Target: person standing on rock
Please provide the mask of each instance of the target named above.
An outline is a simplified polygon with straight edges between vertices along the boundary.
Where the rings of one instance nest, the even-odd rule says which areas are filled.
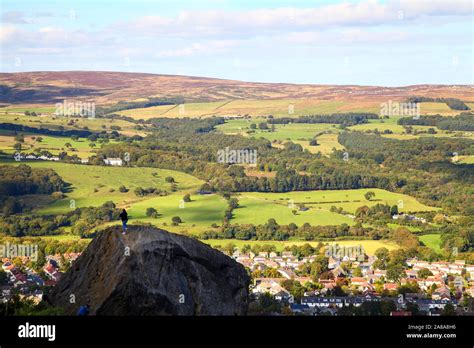
[[[128,215],[125,209],[123,209],[119,216],[120,216],[122,223],[122,230],[123,230],[122,234],[124,235],[126,234],[128,218]]]

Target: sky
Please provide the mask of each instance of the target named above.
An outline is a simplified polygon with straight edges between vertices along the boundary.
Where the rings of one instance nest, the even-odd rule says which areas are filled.
[[[223,78],[247,81],[325,84],[400,86],[419,84],[474,84],[474,1],[455,0],[445,1],[431,0],[295,1],[267,0],[263,1],[187,0],[167,1],[153,0],[0,0],[0,72],[80,70],[138,72]]]

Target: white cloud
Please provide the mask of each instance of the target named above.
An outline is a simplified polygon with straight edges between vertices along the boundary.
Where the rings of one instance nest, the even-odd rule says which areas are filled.
[[[381,25],[400,24],[402,19],[404,24],[417,24],[421,21],[433,24],[439,23],[439,17],[458,19],[462,17],[470,21],[473,11],[470,1],[410,1],[403,0],[381,3],[375,0],[367,0],[362,2],[352,3],[347,2],[305,9],[288,7],[239,11],[209,10],[205,11],[182,11],[174,17],[152,16],[142,17],[120,25],[121,30],[130,30],[145,35],[165,37],[209,37],[221,35],[228,35],[246,37],[261,34],[318,30],[340,27],[372,27]]]

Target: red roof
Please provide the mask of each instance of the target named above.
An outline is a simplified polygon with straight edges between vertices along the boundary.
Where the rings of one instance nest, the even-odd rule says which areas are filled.
[[[389,290],[397,290],[398,286],[397,284],[386,283],[385,285],[384,283],[384,289]]]

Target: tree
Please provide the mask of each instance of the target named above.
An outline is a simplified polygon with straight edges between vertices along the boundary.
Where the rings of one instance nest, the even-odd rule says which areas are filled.
[[[165,178],[165,181],[168,183],[175,183],[175,181],[173,177],[169,176]]]
[[[367,192],[366,192],[364,196],[366,200],[370,201],[374,196],[375,198],[375,193],[373,191],[369,191]]]
[[[362,272],[360,267],[355,267],[352,273],[352,275],[355,277],[362,277]]]
[[[228,255],[232,255],[235,249],[235,244],[233,243],[228,243],[223,247],[223,251],[227,253]]]
[[[393,205],[390,210],[390,214],[393,215],[391,216],[398,215],[398,205]]]
[[[0,267],[0,285],[6,285],[8,282],[8,276],[6,272],[2,269]]]
[[[375,255],[377,258],[377,259],[374,264],[374,267],[379,268],[383,270],[386,269],[388,261],[389,261],[389,251],[387,248],[381,247],[383,248],[380,248],[375,251]]]
[[[180,217],[178,216],[174,216],[173,218],[172,216],[172,221],[173,225],[177,225],[181,223],[182,223],[182,221]]]
[[[432,276],[433,274],[429,269],[425,268],[422,269],[417,272],[417,274],[418,278],[425,279],[429,276]]]
[[[146,209],[146,216],[154,218],[157,218],[158,214],[157,210],[155,208],[151,207],[150,207]]]
[[[416,248],[419,244],[418,238],[411,232],[406,228],[402,227],[398,227],[393,233],[392,237],[395,242],[400,245],[404,248],[408,249],[412,248]]]
[[[319,145],[317,141],[317,139],[311,139],[309,143],[310,146],[317,146]]]
[[[257,127],[258,126],[254,123],[253,123],[251,124],[250,125],[250,129],[255,130]]]
[[[310,266],[310,273],[313,278],[316,282],[321,275],[321,274],[327,271],[328,271],[328,258],[327,258],[322,255],[320,255],[316,257],[315,261],[312,262]]]
[[[437,214],[433,217],[433,222],[437,224],[443,224],[446,220],[445,216],[442,214],[439,213]]]
[[[397,281],[401,278],[404,272],[404,269],[402,265],[396,264],[389,264],[387,268],[387,271],[386,276],[388,280],[396,282]]]
[[[119,187],[119,191],[123,193],[125,193],[129,191],[124,185],[122,185]]]
[[[450,303],[447,303],[442,311],[441,315],[446,316],[452,316],[456,315],[456,312],[454,306]]]
[[[239,207],[239,203],[237,198],[232,198],[228,201],[229,207],[232,207],[230,208],[235,209]]]
[[[381,303],[381,315],[385,315],[386,316],[391,315],[389,314],[397,309],[395,303],[391,300],[382,300]]]
[[[185,194],[183,197],[183,201],[186,202],[191,202],[191,199],[190,194]]]

